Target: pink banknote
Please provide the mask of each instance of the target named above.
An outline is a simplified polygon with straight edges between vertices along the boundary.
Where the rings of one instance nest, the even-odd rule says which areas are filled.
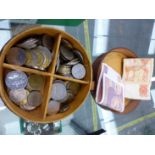
[[[125,89],[125,97],[133,99],[140,99],[145,100],[150,99],[150,92],[151,80],[153,72],[153,68],[154,60],[153,58],[135,58],[131,59],[124,59],[123,72],[123,81]]]

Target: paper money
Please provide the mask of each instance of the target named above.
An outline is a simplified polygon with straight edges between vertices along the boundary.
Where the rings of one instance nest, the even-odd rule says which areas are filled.
[[[124,94],[124,85],[121,83],[115,81],[110,77],[106,74],[104,74],[104,87],[103,85],[104,95],[102,105],[106,106],[114,110],[121,112],[123,112],[125,107]]]
[[[105,73],[114,80],[118,82],[122,81],[121,80],[121,77],[116,71],[106,64],[104,63],[102,63],[101,69],[97,85],[96,94],[96,99],[95,99],[98,104],[101,104],[103,101],[103,97],[104,91],[103,93],[104,79],[104,75]]]
[[[124,59],[123,74],[123,78],[122,78],[125,88],[125,97],[127,98],[134,99],[149,100],[150,98],[150,94],[151,80],[153,72],[153,68],[154,60],[153,58],[135,58],[133,59]]]

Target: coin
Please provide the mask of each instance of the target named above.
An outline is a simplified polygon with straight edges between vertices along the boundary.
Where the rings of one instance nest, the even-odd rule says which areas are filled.
[[[22,42],[16,45],[19,47],[26,49],[31,49],[36,47],[37,45],[37,43],[39,40],[35,38],[29,38],[27,39]]]
[[[56,72],[57,72],[60,66],[60,57],[58,55],[56,67]]]
[[[46,47],[51,50],[53,49],[54,41],[54,40],[50,35],[44,34],[46,35],[43,35],[42,39],[42,43],[44,47]]]
[[[11,64],[22,65],[24,65],[26,61],[26,55],[25,50],[22,49],[17,47],[12,47],[8,52],[6,56],[6,61]]]
[[[42,65],[43,61],[43,59],[42,61],[43,57],[44,56],[40,55],[38,56],[36,52],[33,51],[35,50],[27,50],[26,53],[26,59],[27,57],[25,65],[29,67],[35,68],[38,69],[41,62]],[[42,60],[40,57],[42,56]]]
[[[71,102],[74,98],[74,94],[69,90],[67,90],[67,102]]]
[[[77,94],[80,89],[80,84],[78,83],[73,82],[69,81],[67,81],[66,84],[66,89],[69,90],[71,91],[69,92],[72,92],[75,96]]]
[[[12,101],[18,105],[21,104],[25,104],[27,99],[27,90],[23,89],[17,89],[15,90],[10,90],[9,93],[9,97]]]
[[[84,66],[81,64],[79,63],[75,65],[72,67],[72,74],[74,78],[79,79],[83,79],[84,78],[86,74],[86,70]]]
[[[34,74],[31,74],[28,78],[28,83],[27,88],[30,90],[39,90],[43,89],[45,81],[45,78],[44,80],[43,76],[38,75]]]
[[[51,62],[52,57],[51,53],[48,48],[41,46],[36,47],[39,49],[37,50],[40,50],[43,55],[45,59],[43,60],[45,60],[41,67],[43,69],[47,68],[50,64]]]
[[[58,71],[57,70],[58,73],[63,75],[67,75],[71,73],[71,67],[66,65],[60,65]]]
[[[8,73],[7,74],[5,78],[5,83],[8,88],[12,90],[13,89],[18,89],[25,88],[28,82],[28,80],[27,76],[24,72],[20,71],[12,71]]]
[[[28,105],[33,107],[37,107],[41,104],[42,100],[42,96],[40,92],[41,91],[34,91],[30,92],[30,94],[28,96]]]
[[[67,65],[72,66],[78,64],[80,62],[78,58],[76,58],[64,64]]]
[[[20,104],[20,108],[24,110],[29,111],[34,110],[36,107],[28,105],[29,104]]]
[[[41,51],[42,50],[37,49],[39,48],[33,48],[35,49],[31,50],[32,54],[33,52],[35,56],[36,54],[36,62],[33,58],[34,63],[35,62],[33,66],[33,68],[40,69],[41,69],[46,60],[45,61],[46,58]]]
[[[69,104],[65,104],[60,107],[60,111],[58,112],[62,113],[65,112],[70,108]]]
[[[70,60],[74,59],[74,55],[72,51],[68,48],[64,46],[60,46],[60,53],[63,59],[67,61],[72,61]]]
[[[67,95],[67,91],[65,86],[66,85],[60,82],[59,83],[57,82],[55,83],[53,83],[51,93],[51,98],[57,101],[59,101],[65,99]]]
[[[68,40],[64,39],[62,39],[61,44],[63,46],[65,46],[71,49],[73,48],[73,46]]]
[[[81,63],[83,63],[83,57],[81,53],[81,52],[76,49],[73,50],[74,55],[78,58]]]
[[[48,105],[48,107],[47,114],[50,115],[58,113],[60,108],[60,103],[56,101],[52,100],[51,100]]]

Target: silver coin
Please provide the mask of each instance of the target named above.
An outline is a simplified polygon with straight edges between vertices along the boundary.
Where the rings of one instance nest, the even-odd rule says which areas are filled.
[[[60,52],[62,56],[63,59],[65,60],[72,61],[70,60],[74,59],[74,55],[72,51],[68,48],[64,46],[60,46]]]
[[[18,105],[21,103],[25,102],[26,99],[27,101],[27,90],[23,89],[18,89],[14,90],[10,90],[9,93],[9,97],[12,101]]]
[[[48,107],[47,114],[50,115],[58,113],[60,108],[60,103],[56,101],[52,100],[51,100],[48,105]]]
[[[72,74],[74,78],[79,79],[83,79],[84,78],[86,74],[86,70],[84,66],[83,65],[79,63],[79,64],[74,65],[72,68]]]
[[[34,110],[36,107],[28,105],[29,104],[20,104],[20,108],[24,110],[29,111]]]
[[[72,60],[67,63],[64,64],[66,65],[72,66],[78,64],[80,62],[78,58],[76,58]]]
[[[58,55],[56,67],[56,72],[57,72],[60,66],[60,57]]]
[[[37,43],[39,40],[35,38],[31,38],[27,39],[24,41],[16,45],[19,47],[26,49],[31,49],[36,47],[37,45]]]
[[[5,81],[6,86],[10,89],[12,90],[13,89],[20,89],[25,88],[28,82],[28,78],[26,74],[24,72],[20,71],[13,71],[9,72],[6,76]]]
[[[65,98],[66,98],[67,94],[67,90],[66,89],[65,84],[56,82],[57,83],[53,83],[51,93],[51,98],[57,101],[61,101],[62,100]]]
[[[64,39],[62,39],[61,44],[63,46],[65,46],[71,49],[73,48],[73,46],[68,40]]]

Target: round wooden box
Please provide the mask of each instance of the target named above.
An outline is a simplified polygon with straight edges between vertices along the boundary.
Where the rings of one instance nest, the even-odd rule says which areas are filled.
[[[46,27],[37,26],[26,30],[18,34],[8,41],[4,47],[3,47],[0,58],[0,92],[2,99],[8,108],[17,115],[26,120],[28,120],[43,123],[52,122],[60,120],[66,117],[76,111],[84,102],[84,101],[89,93],[92,85],[92,65],[89,60],[85,50],[82,46],[79,41],[78,41],[73,37],[67,33],[63,31],[57,29]],[[5,61],[5,57],[10,48],[17,44],[19,41],[25,38],[36,35],[41,35],[43,34],[47,34],[53,37],[54,37],[54,48],[53,46],[54,55],[52,59],[52,62],[48,68],[47,71],[42,71],[25,67],[23,66],[19,66],[11,64],[7,64]],[[5,73],[9,70],[17,70],[22,71],[28,74],[35,73],[33,74],[38,74],[44,76],[46,80],[44,88],[42,91],[43,99],[42,105],[32,111],[25,111],[21,109],[21,108],[17,106],[10,100],[8,96],[7,91],[4,80],[5,78]],[[74,48],[78,49],[81,53],[84,59],[84,65],[86,69],[86,75],[84,79],[80,80],[75,79],[62,76],[55,73],[55,69],[57,58],[59,54],[59,49],[62,38],[67,40],[72,44]],[[50,98],[50,95],[52,84],[55,79],[58,79],[68,81],[76,82],[82,85],[80,90],[74,99],[70,104],[70,107],[66,112],[60,113],[53,115],[47,115],[47,109]]]
[[[123,59],[126,58],[136,58],[137,56],[134,52],[126,48],[117,48],[113,49],[108,52],[103,54],[96,59],[93,64],[93,80],[95,84],[94,89],[92,92],[92,95],[95,97],[96,88],[101,68],[101,64],[104,63],[108,64],[110,66],[122,76],[123,72]],[[125,110],[122,112],[118,112],[110,109],[104,106],[99,105],[101,106],[100,107],[105,109],[110,110],[116,113],[122,114],[126,114],[132,111],[138,106],[140,101],[138,100],[125,99]]]

